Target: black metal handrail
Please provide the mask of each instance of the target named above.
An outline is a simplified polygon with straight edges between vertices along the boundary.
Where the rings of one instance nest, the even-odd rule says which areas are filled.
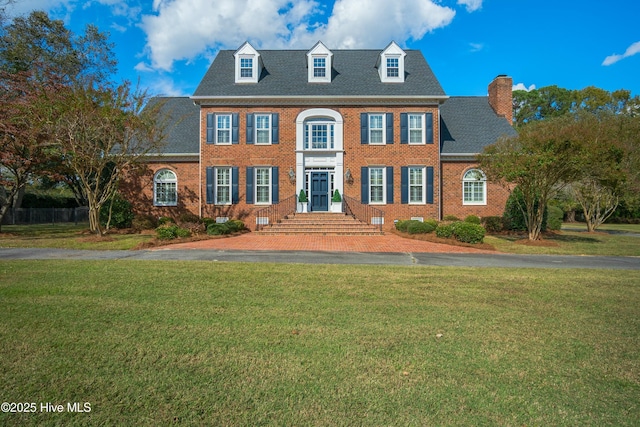
[[[354,198],[344,195],[343,196],[343,200],[345,208],[345,213],[352,216],[357,219],[370,225],[378,226],[380,233],[382,231],[384,220],[384,211],[363,203]],[[379,218],[374,225],[373,218]]]
[[[256,211],[256,231],[261,231],[266,225],[270,225],[278,222],[286,216],[296,212],[296,207],[297,197],[295,194],[277,203]],[[266,221],[263,219],[266,218]]]

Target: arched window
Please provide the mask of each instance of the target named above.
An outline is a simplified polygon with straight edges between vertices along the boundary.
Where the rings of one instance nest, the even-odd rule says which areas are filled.
[[[486,176],[480,169],[470,169],[463,175],[463,205],[486,205]]]
[[[177,206],[177,176],[173,171],[166,169],[162,169],[155,174],[154,179],[154,206]]]

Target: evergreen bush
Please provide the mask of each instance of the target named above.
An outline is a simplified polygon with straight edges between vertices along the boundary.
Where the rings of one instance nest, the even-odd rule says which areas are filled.
[[[490,216],[482,218],[482,224],[487,232],[494,233],[499,232],[503,230],[503,218],[499,216]]]
[[[436,228],[433,223],[429,222],[411,221],[410,222],[407,227],[407,232],[410,234],[425,234],[433,232]]]
[[[485,235],[485,230],[482,226],[478,224],[474,224],[466,222],[458,222],[453,224],[452,223],[453,230],[453,234],[456,239],[461,242],[474,244],[477,243],[482,243]]]
[[[464,222],[474,224],[481,224],[481,221],[479,217],[475,215],[468,215],[464,220]]]

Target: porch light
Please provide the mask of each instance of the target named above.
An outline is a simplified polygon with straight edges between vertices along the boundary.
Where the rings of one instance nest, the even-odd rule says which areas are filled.
[[[345,179],[350,185],[353,181],[353,177],[349,168],[347,168],[345,175]]]
[[[295,173],[295,172],[291,166],[288,173],[288,176],[291,183],[294,183],[296,178]]]

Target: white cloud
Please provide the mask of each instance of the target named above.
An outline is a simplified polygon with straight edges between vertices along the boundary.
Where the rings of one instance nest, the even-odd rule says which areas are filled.
[[[471,52],[478,52],[484,49],[484,44],[480,43],[469,43],[470,48]]]
[[[153,0],[154,14],[143,16],[140,24],[147,36],[147,52],[150,57],[150,66],[156,69],[170,70],[175,60],[192,60],[200,56],[206,56],[220,48],[237,48],[247,39],[258,48],[310,48],[320,39],[331,49],[348,48],[384,48],[392,39],[402,45],[409,39],[419,40],[428,32],[447,26],[455,17],[455,10],[442,6],[435,0],[336,0],[332,11],[325,11],[319,1],[310,0],[219,0],[215,2],[208,0]],[[467,0],[462,3],[468,7],[481,5],[481,0]]]
[[[635,43],[628,47],[624,54],[621,55],[617,54],[611,55],[606,57],[602,64],[604,66],[608,66],[616,63],[623,59],[627,58],[640,53],[640,41]]]
[[[477,10],[481,9],[483,0],[458,0],[457,3],[459,5],[465,5],[468,12],[473,12]]]
[[[513,85],[512,90],[514,91],[519,90],[523,90],[528,92],[533,90],[536,89],[536,85],[534,84],[533,84],[528,87],[526,86],[522,83],[518,83],[518,84]]]

